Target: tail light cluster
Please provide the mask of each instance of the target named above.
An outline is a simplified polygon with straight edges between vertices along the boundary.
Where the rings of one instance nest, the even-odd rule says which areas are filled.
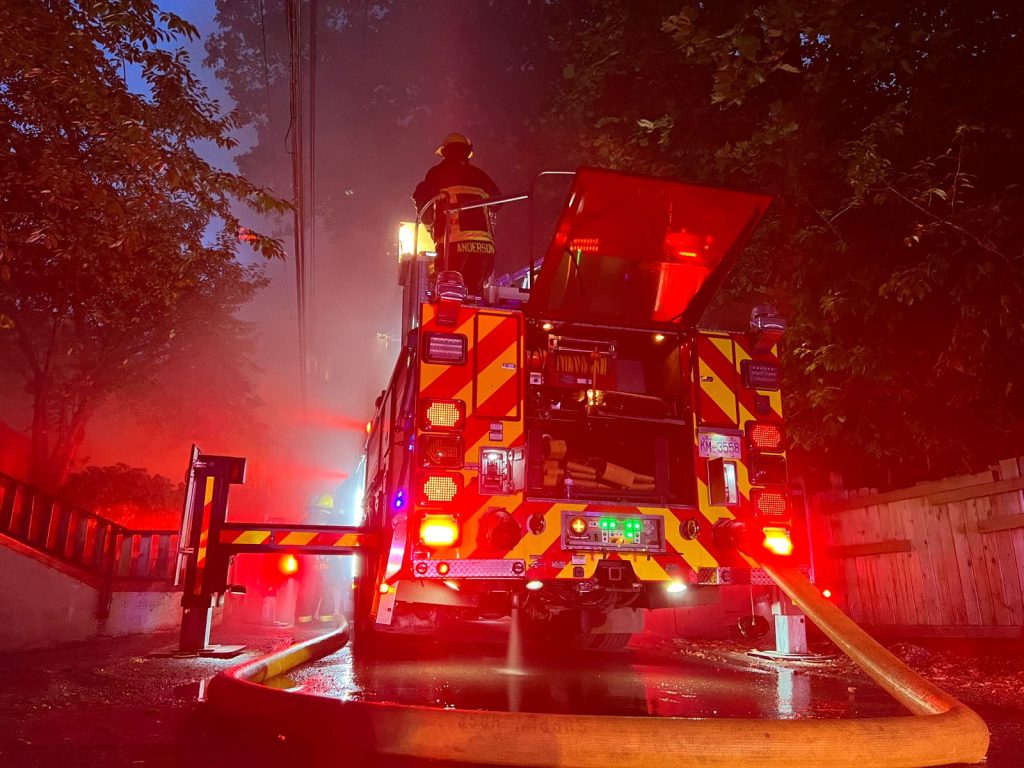
[[[463,489],[462,475],[454,473],[444,473],[428,472],[422,473],[418,500],[419,504],[431,506],[442,504],[448,504],[454,501]]]
[[[754,517],[773,524],[763,526],[763,548],[776,555],[787,556],[791,554],[793,547],[788,528],[777,525],[789,519],[789,504],[786,486],[788,481],[786,460],[782,453],[785,449],[785,437],[782,427],[776,423],[748,422],[746,426],[746,438],[748,453],[748,475],[751,483],[750,502]]]
[[[462,334],[450,333],[430,332],[425,334],[423,345],[423,354],[425,362],[433,364],[460,365],[466,363],[467,351],[467,337]]]
[[[466,404],[463,400],[426,398],[420,401],[420,427],[422,431],[418,441],[418,456],[421,469],[417,474],[416,502],[426,510],[419,524],[419,540],[424,546],[435,548],[455,545],[460,537],[460,526],[453,507],[464,491],[464,477],[458,470],[464,466],[464,440],[462,432],[466,423]]]
[[[431,399],[421,400],[420,417],[420,426],[422,430],[429,432],[458,432],[462,430],[465,424],[466,416],[466,409],[465,402],[461,400],[453,400]]]

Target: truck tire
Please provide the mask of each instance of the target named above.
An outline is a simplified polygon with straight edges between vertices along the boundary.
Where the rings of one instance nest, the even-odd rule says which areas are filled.
[[[629,643],[632,637],[632,633],[615,633],[589,634],[579,633],[587,638],[590,643],[584,647],[597,651],[616,651],[625,648]]]

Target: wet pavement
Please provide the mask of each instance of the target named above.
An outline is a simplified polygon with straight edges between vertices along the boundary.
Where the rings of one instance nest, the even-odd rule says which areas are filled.
[[[758,718],[767,719],[868,717],[906,714],[891,697],[868,680],[857,686],[806,664],[776,664],[736,655],[708,660],[682,654],[670,643],[645,648],[631,647],[619,652],[585,652],[526,646],[520,664],[509,666],[507,622],[467,624],[445,641],[408,639],[395,643],[369,657],[346,650],[270,682],[276,686],[346,700],[382,701],[442,708],[624,716]]]
[[[888,696],[846,661],[815,669],[762,662],[745,655],[748,642],[662,641],[613,653],[552,652],[527,646],[513,669],[509,665],[507,624],[472,624],[442,643],[418,638],[353,658],[349,648],[273,682],[277,685],[323,696],[448,707],[664,717],[846,718],[905,713]],[[248,643],[251,652],[233,660],[151,658],[146,653],[175,642],[173,633],[91,641],[52,649],[0,656],[0,765],[21,768],[160,766],[275,768],[353,765],[387,768],[442,767],[442,763],[392,759],[374,763],[345,761],[346,748],[328,732],[318,743],[295,743],[241,723],[218,721],[200,700],[207,680],[224,668],[290,644],[293,630],[242,625],[215,629],[215,641]],[[1012,691],[1024,667],[1017,654],[997,663],[983,647],[957,656],[914,650],[927,671],[988,721],[994,733],[987,768],[1017,768],[1024,765],[1024,711]],[[956,672],[963,666],[979,672],[962,678]]]

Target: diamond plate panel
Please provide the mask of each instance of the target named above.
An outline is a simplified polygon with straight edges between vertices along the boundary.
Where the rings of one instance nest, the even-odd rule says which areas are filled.
[[[446,579],[461,578],[465,579],[508,578],[521,578],[525,572],[525,562],[521,560],[495,559],[474,559],[470,560],[419,560],[413,562],[413,578],[441,578]],[[437,565],[442,562],[447,563],[451,570],[446,574],[442,575],[437,572]],[[421,572],[425,564],[426,570]]]
[[[741,585],[772,586],[774,582],[765,570],[759,568],[755,569],[726,567],[715,568],[711,567],[699,568],[698,575],[698,584],[705,585]],[[809,568],[805,566],[800,566],[796,569],[805,576],[809,576]]]

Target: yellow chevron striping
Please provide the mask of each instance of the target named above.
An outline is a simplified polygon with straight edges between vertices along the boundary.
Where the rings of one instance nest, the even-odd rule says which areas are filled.
[[[517,546],[524,546],[528,557],[543,555],[547,550],[561,535],[561,516],[564,511],[578,512],[584,510],[587,505],[579,504],[552,504],[544,514],[545,524],[545,529],[541,534],[537,535],[527,532]]]
[[[720,519],[734,519],[735,515],[730,511],[728,507],[710,504],[708,485],[701,477],[697,478],[699,508],[702,514],[713,523]]]
[[[739,404],[739,412],[740,416],[739,427],[745,430],[745,426],[748,421],[757,421],[756,417],[748,411],[746,407],[740,402]]]
[[[647,582],[654,581],[664,581],[668,579],[668,574],[660,564],[652,558],[649,559],[646,554],[637,554],[623,555],[619,556],[632,562],[635,574],[643,581]]]
[[[733,358],[734,350],[734,345],[731,337],[712,336],[708,336],[709,341],[712,343],[725,358],[730,360]]]
[[[472,414],[472,392],[473,386],[471,378],[453,397],[453,399],[461,400],[466,404],[467,416]]]
[[[250,530],[239,533],[234,539],[232,543],[241,545],[258,544],[265,543],[270,537],[270,532],[263,530]]]
[[[730,419],[736,418],[737,404],[736,394],[719,376],[718,372],[701,356],[699,362],[700,387]],[[717,350],[722,353],[725,358],[722,362],[725,367],[732,367],[732,353],[723,353],[717,339],[712,338],[711,341]],[[726,340],[728,344],[732,344],[731,340]]]
[[[479,456],[479,450],[486,445],[498,445],[509,446],[523,434],[523,426],[521,422],[515,421],[510,422],[504,422],[503,439],[498,443],[492,442],[489,438],[489,434],[486,434],[472,446],[470,446],[466,453],[467,461],[476,462]]]
[[[717,561],[699,540],[687,540],[681,535],[678,522],[675,516],[661,508],[654,508],[640,507],[639,511],[646,515],[658,514],[663,516],[667,542],[674,551],[679,553],[692,568],[711,567],[717,565]]]
[[[476,405],[484,404],[487,399],[502,386],[517,375],[519,366],[517,354],[519,343],[517,339],[490,364],[483,370],[477,373],[477,382]],[[511,369],[502,367],[506,363],[512,363],[515,367]]]
[[[278,543],[281,545],[304,545],[316,538],[317,534],[314,532],[292,532],[285,535]]]

